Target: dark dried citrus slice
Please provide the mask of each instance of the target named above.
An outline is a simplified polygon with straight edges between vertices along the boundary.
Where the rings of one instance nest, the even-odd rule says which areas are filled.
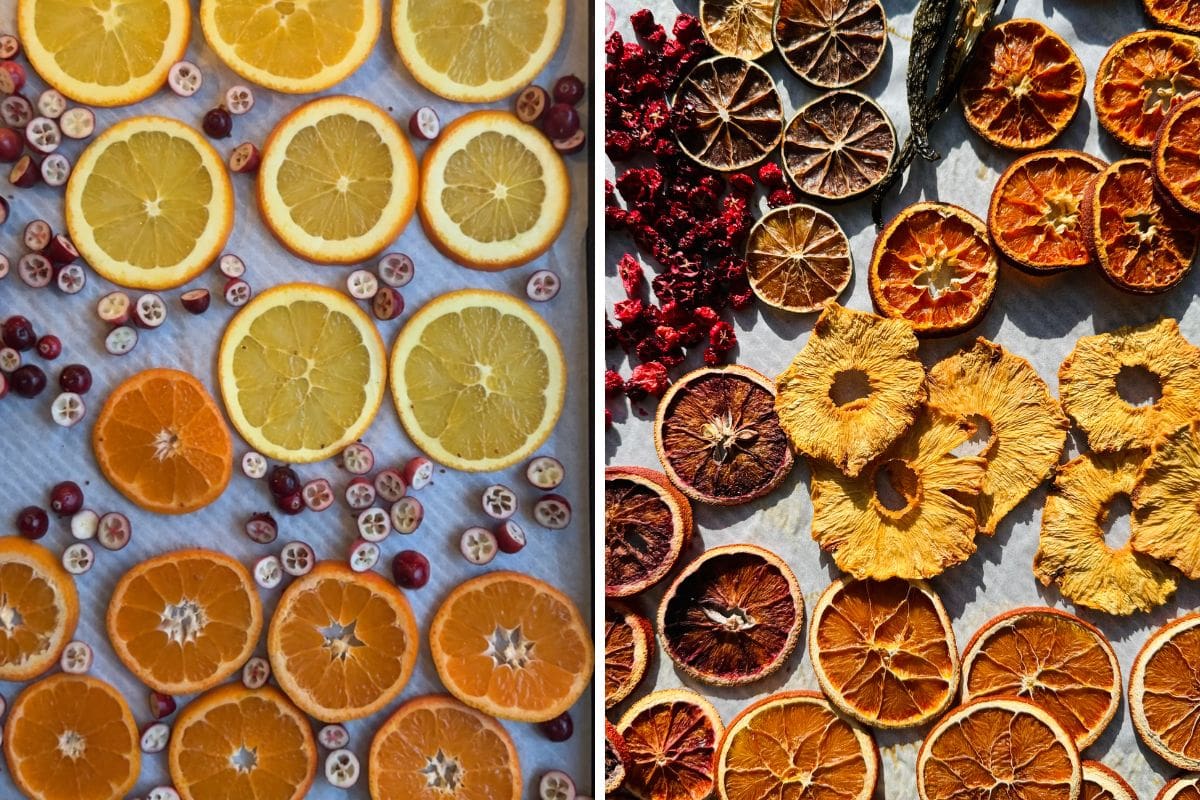
[[[1135,511],[1131,525],[1130,545],[1135,551],[1172,564],[1190,579],[1200,578],[1200,508],[1197,503],[1200,492],[1200,422],[1194,421],[1167,434],[1155,442],[1150,455],[1140,468],[1132,495],[1132,501]]]
[[[964,702],[980,697],[1003,695],[1020,697],[1038,705],[1051,714],[1067,732],[1080,750],[1094,743],[1114,717],[1121,700],[1121,672],[1113,647],[1097,628],[1072,614],[1048,607],[1036,608],[1030,607],[1011,610],[989,620],[975,634],[965,648],[962,661],[962,698]]]
[[[782,150],[784,167],[795,184],[804,193],[831,201],[843,200],[863,194],[878,185],[889,169],[896,147],[896,135],[889,117],[873,100],[858,92],[842,90],[828,93],[810,102],[797,112],[785,129]]]
[[[719,800],[833,800],[869,800],[873,797],[879,773],[878,749],[870,733],[837,713],[819,693],[807,691],[790,691],[769,695],[746,708],[730,723],[721,742],[717,760],[717,789]]]
[[[772,32],[775,0],[701,0],[699,7],[699,18],[702,31],[707,41],[717,53],[754,60],[773,50]]]
[[[1082,768],[1083,781],[1080,794],[1080,800],[1138,800],[1137,795],[1124,778],[1107,766],[1097,761],[1082,761]],[[1194,800],[1200,800],[1199,794]]]
[[[1087,235],[1081,219],[1081,206],[1088,183],[1107,165],[1102,160],[1081,152],[1069,150],[1047,150],[1026,155],[1014,161],[998,180],[992,193],[988,217],[988,229],[995,246],[1017,266],[1034,273],[1045,273],[1085,266],[1092,261]]]
[[[776,554],[754,545],[740,544],[711,548],[684,568],[664,595],[658,611],[659,638],[664,651],[687,675],[711,685],[728,686],[750,683],[770,675],[781,667],[795,648],[803,623],[803,598],[793,573]]]
[[[836,219],[826,212],[810,205],[796,204],[771,210],[754,225],[749,234],[746,247],[747,276],[754,292],[763,302],[786,311],[805,313],[819,310],[839,296],[848,286],[853,270],[849,241]]]
[[[778,144],[783,132],[783,113],[781,99],[775,83],[765,69],[747,60],[730,56],[720,56],[698,63],[680,84],[673,106],[677,137],[683,151],[700,165],[719,171],[730,171],[743,169],[763,160]]]
[[[880,63],[887,42],[886,17],[882,3],[878,0],[779,0],[775,21],[774,34],[778,49],[785,62],[796,74],[813,85],[824,88],[838,88],[848,86],[867,77]]]
[[[1167,602],[1177,587],[1177,574],[1173,568],[1132,550],[1128,543],[1116,549],[1105,542],[1105,523],[1115,503],[1132,492],[1138,468],[1146,453],[1137,450],[1116,454],[1083,454],[1058,469],[1043,509],[1039,546],[1033,562],[1033,572],[1043,585],[1056,584],[1061,595],[1076,605],[1099,610],[1114,615],[1128,615],[1138,611],[1148,611]]]
[[[1156,133],[1170,108],[1200,87],[1200,40],[1187,35],[1166,31],[1152,30],[1134,32],[1117,40],[1102,59],[1095,78],[1094,103],[1097,118],[1102,127],[1123,144],[1134,149],[1147,150],[1152,146]]]
[[[1197,249],[1198,237],[1195,223],[1179,211],[1157,186],[1151,161],[1143,159],[1128,159],[1115,162],[1101,170],[1085,190],[1081,212],[1090,247],[1104,276],[1117,287],[1128,292],[1147,294],[1164,292],[1179,283],[1189,271]]]
[[[991,536],[1001,520],[1026,496],[1039,485],[1060,460],[1068,428],[1068,421],[1057,401],[1030,362],[981,337],[971,348],[955,354],[934,365],[928,376],[929,404],[976,426],[974,441],[983,445],[973,452],[986,460],[987,467],[976,503],[980,532]]]
[[[640,699],[623,715],[617,726],[625,741],[627,752],[625,790],[641,800],[706,800],[714,790],[716,750],[723,732],[723,725],[716,710],[709,701],[693,691],[677,689],[658,691]]]
[[[605,776],[605,794],[610,794],[620,789],[625,780],[626,770],[625,765],[629,758],[628,750],[624,738],[613,724],[606,719],[604,723],[605,731],[605,749],[604,754]]]
[[[788,368],[776,378],[778,394],[776,406],[781,423],[795,449],[813,458],[822,460],[853,476],[897,440],[914,421],[926,398],[925,371],[919,357],[917,340],[908,324],[852,310],[830,302],[817,320],[809,339]]]
[[[1200,771],[1200,613],[1193,613],[1170,621],[1152,633],[1138,653],[1131,670],[1128,701],[1130,713],[1136,732],[1147,747],[1170,764],[1183,770]]]
[[[878,235],[870,264],[868,284],[873,303],[882,316],[908,321],[918,336],[944,335],[962,331],[975,325],[987,311],[994,295],[999,263],[989,240],[986,225],[974,215],[960,207],[938,202],[917,202],[902,210]]]
[[[926,582],[895,579],[881,581],[838,578],[824,592],[814,608],[809,634],[809,652],[818,681],[826,696],[838,709],[863,723],[880,728],[903,728],[921,725],[944,712],[955,699],[960,677],[958,652],[950,620],[939,597]]]
[[[1200,95],[1176,105],[1161,125],[1155,140],[1152,161],[1154,172],[1160,186],[1184,209],[1194,214],[1200,214]],[[1195,6],[1200,12],[1200,3]]]
[[[733,365],[723,368],[702,368],[689,373],[674,383],[658,404],[654,430],[656,448],[669,480],[692,499],[709,504],[730,505],[744,503],[767,494],[781,483],[793,467],[793,456],[775,410],[775,386],[769,379],[748,367]]]
[[[608,597],[626,597],[640,593],[664,578],[673,567],[692,537],[693,525],[690,503],[661,473],[634,466],[616,466],[605,469],[605,586]]]
[[[1148,16],[1159,26],[1193,34],[1200,33],[1200,5],[1193,0],[1143,0],[1143,6]]]
[[[1165,784],[1156,796],[1154,800],[1200,800],[1200,776],[1182,776],[1172,780]],[[1137,796],[1130,793],[1131,800]]]
[[[611,602],[606,605],[605,624],[605,707],[611,708],[629,697],[645,676],[654,649],[654,634],[652,625],[648,619],[621,603]]]
[[[1030,19],[1014,19],[996,25],[982,35],[960,86],[959,97],[967,123],[978,135],[995,146],[1015,150],[1034,150],[1045,146],[1062,133],[1075,116],[1086,82],[1083,66],[1068,43],[1043,23]]]

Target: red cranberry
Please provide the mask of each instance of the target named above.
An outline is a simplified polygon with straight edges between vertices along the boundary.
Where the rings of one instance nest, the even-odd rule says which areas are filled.
[[[290,496],[299,492],[301,488],[301,483],[295,471],[290,467],[283,465],[278,465],[272,469],[268,477],[268,488],[272,495],[277,499]]]
[[[209,137],[216,139],[223,139],[231,136],[233,123],[232,116],[224,107],[219,106],[207,112],[202,120],[202,128]]]
[[[81,364],[72,364],[65,367],[59,375],[59,384],[62,391],[83,395],[89,391],[92,385],[92,376],[89,368]]]
[[[297,490],[296,492],[282,497],[277,497],[275,501],[277,508],[286,515],[296,515],[304,511],[305,505],[301,491]]]
[[[17,529],[21,536],[34,540],[42,538],[47,533],[49,522],[46,511],[36,506],[30,506],[21,510],[17,516]]]
[[[553,92],[555,103],[565,103],[573,106],[578,104],[585,96],[585,86],[581,79],[573,75],[568,75],[558,79],[554,85]]]
[[[411,589],[419,589],[427,584],[430,574],[430,566],[426,557],[414,550],[403,550],[396,554],[392,563],[392,572],[395,583],[402,588]]]
[[[19,396],[26,398],[35,398],[46,388],[46,377],[44,371],[35,365],[28,364],[20,367],[10,375],[10,383],[13,391]]]
[[[50,507],[53,512],[61,517],[73,515],[82,509],[84,501],[83,491],[78,484],[72,481],[64,481],[55,485],[50,492]]]
[[[53,360],[59,357],[62,351],[62,344],[60,339],[53,335],[44,335],[37,340],[36,348],[39,355],[44,359],[49,360]]]
[[[571,738],[573,734],[573,721],[568,711],[548,721],[540,723],[539,727],[544,736],[549,740],[553,742],[564,742]]]
[[[567,139],[580,129],[580,117],[574,106],[559,102],[551,106],[547,111],[542,121],[543,130],[548,137],[553,140]]]
[[[15,162],[23,153],[25,143],[22,134],[11,128],[0,128],[0,162],[7,163]]]
[[[36,344],[37,336],[31,321],[25,317],[18,315],[7,318],[4,323],[2,331],[2,338],[4,345],[23,352],[32,349]]]

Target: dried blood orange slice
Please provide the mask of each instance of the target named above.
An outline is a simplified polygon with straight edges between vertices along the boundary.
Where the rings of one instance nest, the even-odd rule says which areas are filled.
[[[655,445],[664,470],[671,482],[693,500],[716,505],[732,505],[744,503],[769,493],[785,479],[793,466],[793,456],[775,410],[775,388],[773,382],[754,370],[736,364],[723,368],[700,368],[677,380],[658,403],[654,431]]]
[[[998,271],[998,262],[984,223],[965,209],[941,202],[917,202],[902,210],[878,235],[869,269],[868,284],[873,303],[881,315],[909,322],[917,335],[943,335],[962,331],[975,325],[988,309],[994,294]]]
[[[1070,737],[1053,717],[1037,706],[1015,698],[996,697],[977,700],[960,706],[941,719],[925,738],[917,757],[917,787],[920,800],[984,800],[995,797],[1028,800],[1039,798],[1078,799],[1082,778],[1081,764],[1077,750]]]
[[[830,302],[819,317],[807,342],[788,368],[776,380],[778,393],[776,407],[781,422],[795,450],[830,464],[851,476],[857,476],[865,466],[898,439],[909,428],[926,399],[925,370],[917,354],[918,342],[908,324],[852,310]]]
[[[1166,783],[1156,796],[1154,800],[1200,800],[1200,776],[1181,776]],[[1131,794],[1131,798],[1136,797]]]
[[[1200,97],[1195,97],[1176,105],[1161,125],[1155,140],[1152,161],[1154,172],[1160,186],[1185,210],[1194,214],[1200,214]],[[1200,4],[1195,4],[1196,9],[1200,12]]]
[[[1085,191],[1081,211],[1090,247],[1104,276],[1117,287],[1129,292],[1146,294],[1163,292],[1178,284],[1189,271],[1197,249],[1198,238],[1194,222],[1184,216],[1158,188],[1150,160],[1128,159],[1115,162],[1102,170]]]
[[[604,723],[605,731],[605,747],[604,756],[605,778],[605,794],[610,794],[620,789],[625,779],[626,771],[625,765],[629,758],[628,750],[624,738],[613,724],[606,719]]]
[[[774,31],[777,47],[785,63],[800,77],[817,87],[834,88],[848,86],[868,76],[880,63],[887,42],[886,15],[880,0],[780,0],[777,7]]]
[[[841,716],[817,692],[794,691],[773,694],[756,702],[741,712],[730,724],[722,740],[717,760],[717,788],[719,800],[765,800],[771,798],[794,800],[817,800],[821,798],[839,798],[843,800],[869,800],[874,794],[879,771],[878,748],[869,732]]]
[[[1094,87],[1094,105],[1099,124],[1117,140],[1128,147],[1143,150],[1149,149],[1167,112],[1185,97],[1200,88],[1200,39],[1170,31],[1150,30],[1131,33],[1117,40],[1106,53],[1097,70]]]
[[[720,56],[698,63],[681,83],[672,108],[679,142],[684,153],[703,166],[720,171],[740,170],[761,161],[776,147],[782,135],[783,125],[782,102],[775,82],[765,69],[747,60],[730,56]]]
[[[1093,260],[1080,212],[1084,194],[1089,182],[1106,165],[1102,160],[1081,152],[1069,150],[1047,150],[1024,156],[1014,161],[998,180],[992,193],[988,217],[988,229],[995,246],[1018,267],[1039,274],[1088,265]]]
[[[1145,745],[1170,764],[1184,770],[1200,772],[1200,613],[1193,613],[1170,621],[1152,633],[1137,655],[1131,670],[1128,701],[1134,728]]]
[[[896,149],[896,135],[889,117],[873,100],[858,92],[843,90],[828,93],[812,101],[799,110],[785,129],[782,150],[784,167],[797,187],[806,194],[832,201],[843,200],[863,194],[876,186],[887,173]]]
[[[700,25],[705,38],[717,53],[754,60],[773,50],[772,29],[775,1],[771,0],[701,0],[699,7]]]
[[[1139,470],[1132,496],[1134,514],[1131,526],[1130,546],[1135,551],[1169,563],[1191,579],[1200,578],[1200,511],[1195,500],[1200,494],[1200,422],[1194,421],[1158,439],[1149,456]]]
[[[1122,777],[1112,769],[1097,761],[1082,761],[1083,781],[1079,800],[1138,800],[1136,793]],[[1200,800],[1199,794],[1191,800]]]
[[[640,593],[664,578],[674,566],[684,548],[690,542],[693,530],[692,515],[689,500],[672,485],[662,473],[634,466],[615,466],[605,469],[605,586],[608,597],[626,597]]]
[[[926,582],[895,579],[881,581],[838,578],[825,590],[814,609],[809,635],[809,652],[818,681],[825,694],[838,709],[865,724],[881,728],[905,728],[923,724],[944,712],[955,699],[960,677],[958,652],[950,619],[939,597]]]
[[[605,707],[611,708],[628,698],[645,676],[654,647],[654,634],[652,625],[648,619],[621,603],[613,602],[606,605],[605,626]]]
[[[995,146],[1017,150],[1034,150],[1045,146],[1062,133],[1076,114],[1086,82],[1083,66],[1068,43],[1043,23],[1030,19],[1014,19],[999,24],[986,31],[978,41],[972,60],[963,77],[959,97],[967,124],[981,137]]]
[[[848,286],[853,270],[849,241],[838,222],[826,212],[809,205],[797,204],[774,209],[765,214],[751,229],[746,246],[746,271],[752,290],[763,302],[786,311],[805,313],[819,310],[839,296]]]
[[[1020,697],[1038,705],[1053,716],[1081,750],[1094,743],[1117,712],[1121,697],[1121,672],[1113,647],[1096,627],[1065,611],[1044,607],[1012,609],[986,622],[975,634],[965,648],[962,661],[962,698],[964,702],[981,697],[1002,695]]]
[[[693,561],[682,571],[664,595],[658,611],[658,631],[663,650],[685,674],[702,682],[722,686],[740,685],[760,680],[779,669],[795,649],[803,623],[803,600],[798,583],[788,566],[774,553],[754,545],[740,544],[712,548]]]
[[[640,800],[706,800],[714,790],[716,749],[724,729],[717,711],[708,700],[690,690],[661,690],[642,698],[623,715],[617,726],[625,741],[627,753],[625,789]]]
[[[1194,34],[1200,32],[1200,6],[1191,0],[1143,0],[1143,6],[1148,16],[1159,26]]]

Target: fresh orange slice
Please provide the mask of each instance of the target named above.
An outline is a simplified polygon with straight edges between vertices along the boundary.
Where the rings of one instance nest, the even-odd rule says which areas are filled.
[[[203,385],[194,376],[178,370],[152,369],[132,375],[111,392],[100,412],[92,436],[93,451],[102,473],[116,489],[144,510],[165,514],[186,514],[213,503],[226,488],[232,473],[232,440],[221,413]]]
[[[225,554],[211,550],[195,549],[165,553],[137,564],[118,580],[108,607],[107,622],[108,637],[122,663],[146,685],[159,692],[175,695],[190,694],[208,689],[235,673],[253,652],[262,628],[262,604],[249,572],[239,561]]]
[[[309,720],[278,690],[269,686],[251,690],[236,683],[215,688],[192,701],[178,715],[170,738],[168,760],[171,779],[182,800],[298,800],[306,796],[315,776],[317,765],[316,744]]]
[[[1175,32],[1156,30],[1135,31],[1117,40],[1108,50],[1097,69],[1094,84],[1094,107],[1099,124],[1121,143],[1134,149],[1148,150],[1152,145],[1156,134],[1168,112],[1190,94],[1200,89],[1200,39]]]
[[[582,694],[591,680],[593,659],[590,629],[569,597],[539,579],[516,572],[498,571],[472,578],[457,586],[439,607],[430,626],[429,636],[433,660],[441,681],[451,693],[467,705],[504,719],[536,722],[547,721],[567,711]]]
[[[628,698],[645,676],[655,648],[653,627],[650,620],[621,603],[613,602],[606,605],[605,624],[605,708],[612,708]]]
[[[522,785],[518,753],[509,734],[495,719],[443,695],[430,695],[409,700],[400,706],[374,734],[368,759],[370,796],[373,800],[520,800]]]
[[[63,650],[74,634],[79,614],[78,596],[74,582],[56,557],[45,548],[19,536],[0,537],[0,681],[25,681],[41,675],[57,663]]]
[[[1154,800],[1200,800],[1200,776],[1181,776],[1166,783],[1156,796]],[[1130,793],[1129,798],[1136,797]]]
[[[724,729],[718,713],[709,701],[695,692],[680,689],[656,691],[643,697],[627,710],[616,726],[626,745],[627,756],[624,789],[640,800],[707,800],[715,790],[716,754]]]
[[[1188,771],[1200,771],[1200,613],[1193,613],[1170,621],[1152,633],[1137,655],[1130,674],[1128,695],[1130,715],[1137,733],[1146,746],[1170,764]]]
[[[1157,182],[1180,207],[1193,214],[1200,214],[1200,118],[1200,95],[1176,105],[1163,122],[1156,136],[1151,160]]]
[[[28,686],[13,700],[4,728],[4,752],[13,781],[28,800],[120,800],[131,790],[138,779],[141,761],[139,735],[128,704],[116,689],[95,677],[58,673]]]
[[[1138,800],[1137,795],[1124,778],[1107,766],[1097,761],[1082,761],[1083,781],[1079,800]],[[1198,792],[1189,800],[1200,800],[1200,792]]]
[[[356,573],[345,563],[326,561],[289,585],[281,597],[269,626],[267,644],[273,673],[280,687],[303,711],[325,722],[339,722],[369,716],[393,701],[407,684],[415,665],[419,643],[415,619],[403,592],[375,572]]]

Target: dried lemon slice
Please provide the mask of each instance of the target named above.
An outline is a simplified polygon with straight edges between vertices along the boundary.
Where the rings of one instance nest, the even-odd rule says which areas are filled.
[[[701,0],[699,10],[700,25],[706,39],[718,53],[753,60],[765,55],[774,48],[772,34],[775,0]]]
[[[1155,444],[1150,455],[1140,468],[1132,496],[1135,512],[1131,527],[1130,545],[1135,551],[1170,563],[1191,579],[1200,578],[1200,511],[1195,500],[1200,494],[1200,422],[1194,421],[1166,435]]]

